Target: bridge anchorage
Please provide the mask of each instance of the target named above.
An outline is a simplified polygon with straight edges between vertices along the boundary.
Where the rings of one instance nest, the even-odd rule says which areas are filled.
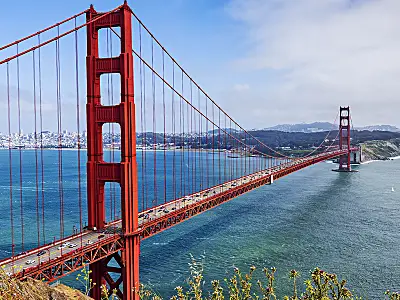
[[[351,172],[351,157],[359,149],[350,145],[350,107],[340,107],[340,119],[338,133],[329,146],[325,145],[333,129],[327,135],[318,147],[302,157],[291,157],[267,145],[242,127],[218,105],[186,72],[125,3],[109,12],[97,12],[93,6],[83,12],[29,36],[0,48],[0,54],[7,56],[0,61],[0,74],[5,69],[8,101],[8,114],[3,118],[8,124],[7,146],[9,157],[10,238],[11,256],[0,261],[0,265],[7,275],[23,280],[29,278],[52,282],[89,265],[91,281],[95,284],[89,293],[97,300],[102,298],[102,285],[122,299],[138,299],[140,242],[259,187],[270,184],[283,177],[323,161],[339,159],[339,172]],[[65,51],[67,59],[60,59],[61,38],[67,41],[70,37],[75,47],[76,81],[71,85],[76,92],[76,120],[75,144],[77,170],[62,160],[75,155],[75,151],[63,152],[65,145],[71,146],[71,141],[65,142],[62,124],[62,100],[61,85],[73,82],[59,78],[71,77],[71,53]],[[35,132],[22,139],[21,121],[30,110],[17,108],[19,117],[12,119],[12,90],[17,86],[19,103],[20,86],[28,90],[33,86],[33,116]],[[79,124],[79,33],[86,29],[87,54],[82,61],[86,64],[86,141],[83,140]],[[48,80],[43,91],[47,98],[57,99],[57,133],[49,134],[42,126],[42,102],[37,100],[42,94],[41,78]],[[80,174],[80,148],[87,148],[86,174],[87,204],[87,226],[83,226]],[[113,82],[101,80],[110,78],[113,73],[119,75],[118,88],[120,101],[117,105],[111,101],[106,105],[104,90]],[[64,201],[68,201],[67,208],[79,208],[73,231],[69,233],[64,227]],[[29,197],[36,200],[36,229],[31,220],[26,229],[23,209]],[[35,187],[24,182],[23,165],[25,154],[32,165],[32,154],[35,167],[27,180],[36,181]],[[109,132],[112,141],[105,142],[104,126],[115,125],[120,127],[119,142],[114,142],[115,134]],[[108,162],[103,147],[113,148],[118,145],[118,161]],[[35,236],[37,230],[37,248],[25,250],[27,235]],[[50,186],[46,181],[57,177],[50,169],[58,166],[58,187]],[[106,187],[114,182],[121,192],[107,196]],[[49,50],[49,45],[55,46],[56,77],[50,69],[54,47]],[[14,203],[17,198],[14,188],[19,192],[20,216],[16,217]],[[59,25],[73,21],[72,29],[62,33]],[[49,152],[43,151],[47,146],[57,148],[58,160]],[[112,36],[117,40],[118,56],[113,55]],[[55,238],[54,226],[60,221],[60,235]],[[52,29],[57,31],[54,38],[43,39]],[[55,216],[56,222],[46,226],[47,219]],[[21,151],[21,140],[25,140],[28,149]],[[145,33],[151,44],[142,45]],[[51,79],[55,78],[56,98],[53,91]],[[18,123],[18,133],[12,130],[14,121]],[[42,67],[43,52],[46,54],[46,67]],[[61,76],[64,65],[68,65],[66,76]],[[47,194],[46,189],[57,190],[58,194]],[[103,44],[107,44],[106,57],[100,56],[104,51]],[[156,46],[161,55],[154,60]],[[20,75],[20,67],[25,61],[24,73]],[[30,48],[20,50],[26,41]],[[87,17],[80,26],[77,19]],[[47,142],[51,136],[56,136],[56,141]],[[14,46],[17,52],[10,55]],[[35,195],[27,193],[34,189]],[[59,207],[60,217],[55,213]],[[15,166],[19,160],[19,171]],[[30,245],[36,243],[30,238]]]

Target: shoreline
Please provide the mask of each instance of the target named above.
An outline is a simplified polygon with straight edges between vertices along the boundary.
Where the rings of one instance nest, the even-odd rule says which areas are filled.
[[[166,150],[160,149],[146,149],[136,148],[137,152],[143,151],[144,152],[158,152],[171,151],[200,152],[204,152],[217,153],[222,152],[220,153],[225,153],[225,151],[216,149],[212,150],[213,149],[164,149]],[[87,148],[79,148],[81,149],[75,148],[42,148],[44,149],[36,148],[25,148],[17,149],[19,148],[15,149],[11,149],[12,150],[39,150],[37,151],[46,150],[55,151],[59,150],[68,151],[87,151]],[[121,151],[120,149],[104,148],[103,147],[103,151]],[[0,152],[2,150],[11,150],[7,148],[0,148]]]
[[[369,163],[385,161],[399,160],[400,158],[400,156],[395,156],[393,157],[388,157],[384,159],[377,159],[367,160],[360,163],[360,165],[369,164]]]

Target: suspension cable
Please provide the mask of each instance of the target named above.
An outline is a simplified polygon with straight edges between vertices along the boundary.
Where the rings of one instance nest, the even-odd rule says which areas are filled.
[[[73,32],[85,27],[90,24],[99,20],[105,17],[118,10],[122,7],[122,5],[106,13],[102,14],[96,18],[93,19],[75,28],[68,31],[48,40],[26,50],[16,54],[16,55],[12,56],[1,61],[0,60],[0,65],[17,58],[23,55],[46,45],[50,43],[58,40],[65,36],[69,35]],[[15,44],[18,45],[18,43]],[[55,25],[58,26],[60,25]]]
[[[89,11],[89,9],[87,9],[75,15],[60,22],[54,24],[48,27],[30,35],[15,41],[4,46],[0,47],[0,51],[1,51],[15,45],[27,40],[33,37],[38,36],[43,33],[54,28],[80,16]]]

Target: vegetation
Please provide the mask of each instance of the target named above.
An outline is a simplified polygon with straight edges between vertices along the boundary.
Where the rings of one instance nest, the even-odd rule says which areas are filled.
[[[175,294],[170,300],[273,300],[278,300],[278,289],[275,284],[275,278],[276,268],[263,268],[264,280],[254,281],[254,274],[256,267],[252,266],[248,273],[243,273],[236,267],[231,278],[224,279],[223,284],[218,280],[213,280],[207,292],[203,278],[203,264],[192,257],[190,265],[190,276],[187,281],[187,288],[179,286],[175,288]],[[0,300],[39,299],[92,299],[87,296],[95,285],[90,278],[90,272],[85,267],[77,276],[76,280],[82,283],[85,295],[62,285],[57,286],[53,288],[40,281],[29,280],[21,282],[8,276],[0,270]],[[290,286],[291,294],[284,296],[282,300],[355,300],[363,298],[355,296],[348,288],[346,280],[340,280],[336,274],[329,273],[316,267],[311,273],[310,277],[300,284],[300,274],[295,270],[291,270],[288,275]],[[145,286],[141,285],[138,292],[141,300],[160,300],[164,298]],[[400,292],[385,291],[385,300],[400,300]],[[110,295],[106,287],[102,286],[103,295],[101,299],[117,299],[115,291]]]
[[[365,160],[384,160],[390,157],[400,156],[400,138],[398,139],[393,139],[386,141],[368,141],[362,144],[363,154]]]
[[[190,266],[190,276],[188,280],[186,289],[181,286],[175,288],[176,293],[170,300],[222,300],[226,299],[233,300],[278,300],[277,293],[278,289],[275,285],[275,278],[276,268],[263,268],[264,277],[264,281],[258,280],[254,283],[253,275],[256,267],[252,266],[248,273],[243,273],[237,268],[234,269],[234,273],[232,277],[224,280],[224,285],[218,280],[211,281],[211,288],[209,292],[204,292],[205,288],[203,278],[203,265],[192,258]],[[292,293],[283,297],[284,300],[340,300],[363,299],[355,295],[348,289],[346,280],[340,280],[336,274],[332,274],[318,268],[311,272],[310,276],[301,286],[299,283],[300,274],[295,270],[291,270],[288,275],[290,282]],[[142,286],[140,292],[140,298],[144,300],[162,300],[161,296]],[[400,293],[387,291],[385,294],[386,299],[395,300],[400,300]]]
[[[23,282],[8,276],[3,269],[0,269],[0,300],[45,300],[49,299],[66,300],[72,299],[87,300],[92,299],[79,291],[66,286],[62,284],[58,284],[54,286],[50,286],[44,282],[35,280],[29,278]]]

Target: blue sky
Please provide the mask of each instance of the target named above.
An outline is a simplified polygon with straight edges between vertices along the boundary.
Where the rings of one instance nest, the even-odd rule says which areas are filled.
[[[395,13],[400,10],[400,0],[303,0],[201,0],[197,1],[181,0],[132,0],[128,3],[146,25],[192,76],[224,109],[246,128],[261,128],[281,123],[324,121],[333,121],[339,105],[351,105],[356,126],[381,123],[400,126],[399,106],[400,44],[400,23]],[[92,3],[98,11],[105,11],[119,5],[122,1],[86,0],[57,1],[41,0],[34,1],[18,0],[18,10],[12,1],[3,2],[0,18],[3,29],[0,39],[0,44],[4,44],[54,23],[85,9]]]

